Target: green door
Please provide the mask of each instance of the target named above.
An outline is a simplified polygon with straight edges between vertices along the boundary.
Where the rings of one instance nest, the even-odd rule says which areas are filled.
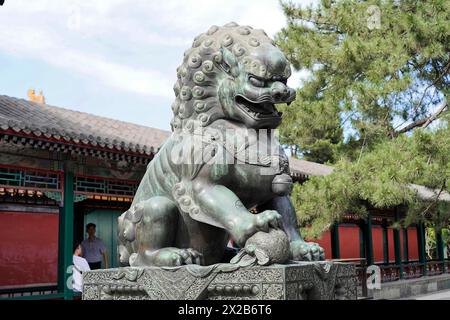
[[[109,267],[114,268],[119,266],[118,260],[117,247],[117,219],[123,212],[115,210],[97,209],[88,213],[84,217],[84,227],[88,223],[92,223],[96,224],[96,236],[104,242],[107,249],[107,253],[109,262]],[[85,232],[84,239],[87,235]]]

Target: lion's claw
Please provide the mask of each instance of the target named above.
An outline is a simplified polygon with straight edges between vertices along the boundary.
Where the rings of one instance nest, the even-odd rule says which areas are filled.
[[[183,265],[188,264],[194,264],[203,265],[203,255],[197,251],[193,249],[189,248],[183,248],[183,249],[172,247],[167,247],[154,251],[143,254],[138,254],[132,259],[133,263],[130,262],[130,265],[135,266],[147,265],[151,265],[163,267],[174,267]]]
[[[298,240],[296,241],[292,241],[290,244],[291,259],[298,261],[317,261],[325,259],[324,253],[324,249],[320,247],[317,243],[311,242],[307,242]]]
[[[255,215],[256,223],[256,227],[258,231],[269,232],[270,227],[271,228],[275,228],[276,229],[281,228],[282,224],[282,218],[280,214],[276,211],[274,210],[267,210]]]
[[[167,258],[163,255],[159,254],[157,258],[159,261],[158,265],[175,266],[180,266],[186,264],[196,264],[201,265],[202,255],[197,251],[190,248],[186,249],[172,248],[166,248],[158,250],[161,251],[165,250],[170,250]]]
[[[260,231],[264,232],[268,232],[272,229],[277,229],[282,228],[282,218],[280,214],[275,210],[267,210],[253,215],[249,215],[242,223],[236,224],[236,227],[230,232],[233,236],[234,241],[241,247],[244,247],[247,240],[256,233]]]

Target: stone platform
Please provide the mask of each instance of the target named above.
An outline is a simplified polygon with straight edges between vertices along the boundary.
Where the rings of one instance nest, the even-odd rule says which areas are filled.
[[[351,300],[357,298],[357,280],[355,266],[350,264],[323,261],[325,262],[297,262],[285,265],[258,266],[240,267],[234,264],[218,264],[210,266],[203,266],[189,265],[173,268],[148,267],[142,268],[134,268],[130,267],[113,269],[98,270],[85,272],[83,276],[84,281],[83,300],[120,300],[127,299],[150,300],[203,300],[207,299],[266,300]]]
[[[443,275],[425,276],[420,278],[394,281],[381,284],[381,289],[376,289],[368,290],[368,296],[374,299],[415,299],[414,296],[427,295],[442,290],[450,290],[450,274],[441,274]]]

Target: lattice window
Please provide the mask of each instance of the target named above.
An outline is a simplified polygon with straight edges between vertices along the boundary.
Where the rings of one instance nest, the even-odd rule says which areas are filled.
[[[0,186],[5,187],[16,187],[36,189],[43,190],[61,190],[61,177],[60,173],[40,171],[39,170],[16,168],[4,167],[0,167]]]
[[[98,178],[90,177],[74,176],[74,191],[78,193],[93,194],[111,195],[120,196],[129,196],[133,197],[138,187],[138,183],[133,181],[115,180],[110,180]]]

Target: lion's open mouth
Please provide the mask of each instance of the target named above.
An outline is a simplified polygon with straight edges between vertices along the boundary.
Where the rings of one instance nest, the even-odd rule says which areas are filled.
[[[244,97],[239,95],[235,97],[236,105],[250,117],[256,120],[260,119],[277,118],[281,118],[281,113],[276,108],[274,103],[266,102],[256,103],[248,100]]]

